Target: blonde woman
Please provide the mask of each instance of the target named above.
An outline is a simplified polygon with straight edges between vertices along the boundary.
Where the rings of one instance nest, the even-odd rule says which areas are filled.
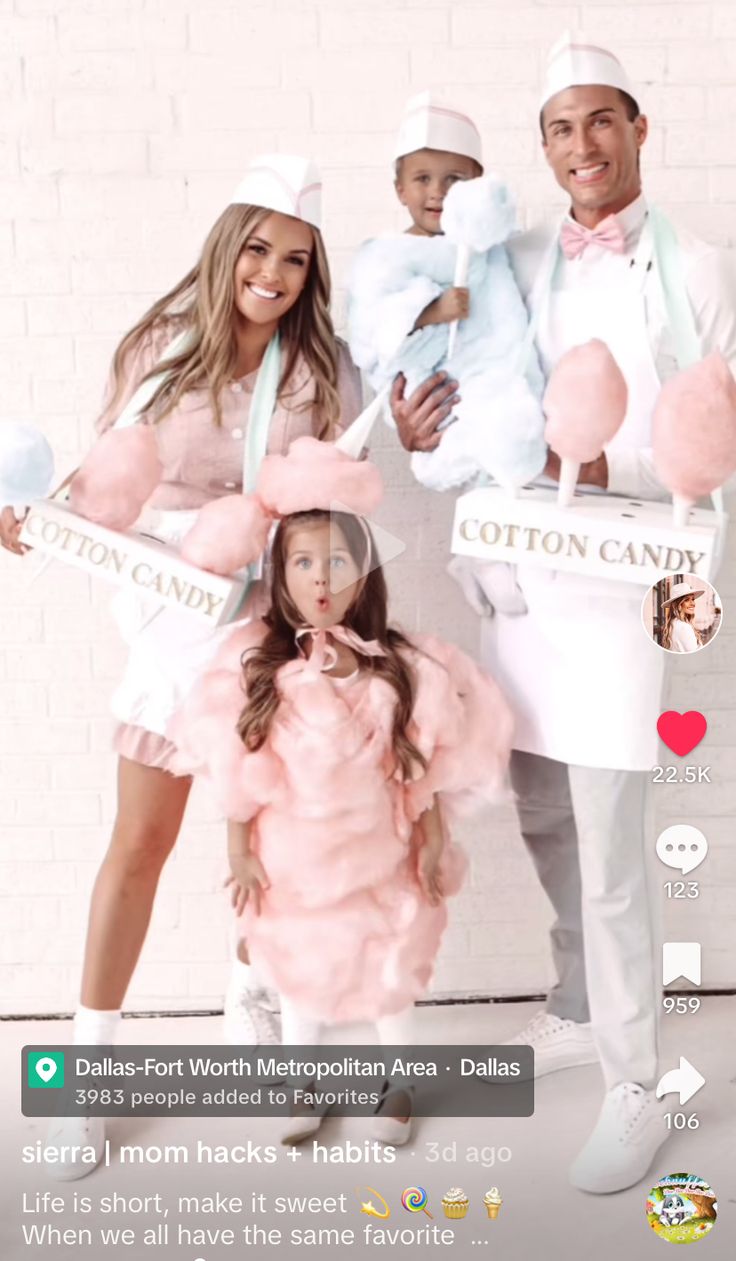
[[[680,653],[687,653],[695,651],[703,645],[703,639],[694,624],[696,599],[704,594],[704,590],[695,590],[685,581],[674,584],[668,599],[663,602],[664,622],[661,637],[661,646],[670,651]]]
[[[114,356],[108,396],[98,430],[110,428],[142,382],[168,369],[139,418],[156,426],[163,477],[150,505],[159,511],[157,533],[175,543],[191,525],[197,510],[210,500],[239,490],[256,475],[244,459],[257,377],[260,412],[266,398],[265,451],[285,453],[294,438],[306,434],[328,439],[360,412],[359,378],[344,349],[336,343],[329,312],[330,275],[319,227],[320,179],[311,163],[280,155],[256,160],[208,236],[198,263],[123,339]],[[175,748],[164,737],[169,717],[214,648],[217,636],[169,608],[150,621],[151,609],[125,594],[117,599],[120,626],[130,646],[128,665],[113,701],[119,759],[117,815],[110,844],[92,893],[80,1005],[75,1020],[75,1043],[103,1045],[114,1042],[123,1001],[145,938],[161,869],[177,840],[192,781],[168,771]],[[48,1140],[59,1146],[93,1147],[99,1160],[103,1152],[104,1124],[99,1118],[70,1118],[59,1123]],[[71,1181],[94,1168],[72,1151],[69,1159],[48,1169],[58,1178]],[[10,507],[0,518],[0,539],[5,547],[20,553],[19,526]],[[258,582],[249,592],[247,613],[264,612]],[[258,372],[270,362],[272,385],[270,400]],[[274,1031],[255,1027],[253,1041],[278,1040]],[[247,985],[247,963],[240,960],[241,980]]]

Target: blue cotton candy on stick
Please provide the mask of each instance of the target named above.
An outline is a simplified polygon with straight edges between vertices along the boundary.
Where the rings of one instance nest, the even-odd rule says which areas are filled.
[[[457,181],[448,192],[443,205],[441,220],[442,230],[449,240],[457,246],[462,245],[477,253],[485,252],[494,246],[505,242],[516,228],[516,209],[508,190],[500,179],[492,175],[486,175],[471,180]]]
[[[471,253],[485,253],[494,246],[505,242],[514,230],[516,221],[515,206],[505,185],[493,174],[455,183],[446,195],[441,220],[441,226],[446,237],[458,247],[454,281],[454,287],[466,287]],[[453,320],[449,328],[448,359],[453,354],[459,321]]]
[[[46,438],[36,427],[29,424],[12,422],[0,424],[0,506],[12,506],[16,511],[16,515],[22,515],[29,504],[46,496],[50,490],[54,475],[54,459],[52,450]]]

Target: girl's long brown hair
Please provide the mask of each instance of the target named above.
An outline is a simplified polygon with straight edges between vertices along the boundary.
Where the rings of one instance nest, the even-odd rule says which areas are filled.
[[[154,304],[120,342],[113,357],[113,392],[105,412],[113,411],[122,394],[129,357],[157,329],[170,322],[173,336],[186,328],[191,336],[185,349],[151,368],[144,380],[165,370],[169,373],[143,411],[158,421],[170,413],[188,391],[205,386],[210,390],[215,423],[221,424],[220,393],[232,376],[237,354],[233,315],[235,301],[234,268],[246,242],[269,211],[255,206],[229,205],[214,225],[206,239],[199,262],[177,285]],[[332,437],[339,414],[336,341],[330,314],[330,275],[321,233],[312,227],[314,246],[304,290],[279,323],[279,334],[286,353],[279,393],[283,401],[289,397],[287,390],[300,356],[304,359],[314,382],[314,398],[304,406],[314,406],[322,421],[319,438]]]
[[[269,631],[261,644],[243,656],[243,675],[248,701],[239,719],[237,730],[247,748],[252,751],[259,749],[266,740],[280,701],[276,678],[278,668],[299,655],[294,633],[304,622],[287,591],[285,572],[288,540],[293,529],[314,523],[329,522],[340,529],[353,559],[362,573],[367,573],[360,590],[344,617],[343,624],[366,640],[378,640],[386,655],[382,657],[359,657],[359,669],[369,669],[392,685],[397,696],[392,733],[392,748],[403,779],[411,779],[414,765],[426,770],[426,759],[407,734],[414,703],[415,688],[412,672],[400,652],[413,647],[401,632],[387,625],[387,593],[384,575],[376,556],[374,542],[366,525],[350,514],[312,510],[290,516],[280,523],[273,540],[272,553],[271,609],[264,619]]]
[[[689,614],[685,614],[682,606],[685,600],[689,599],[689,595],[684,595],[674,602],[664,607],[665,619],[661,643],[664,648],[670,649],[672,640],[674,624],[675,620],[681,620],[691,625],[699,644],[702,644],[702,637],[695,626],[695,611]]]

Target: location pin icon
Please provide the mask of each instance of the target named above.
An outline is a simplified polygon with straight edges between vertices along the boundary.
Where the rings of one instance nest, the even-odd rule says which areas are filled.
[[[45,1057],[40,1059],[36,1063],[36,1072],[44,1083],[49,1082],[55,1075],[57,1071],[57,1063],[50,1057]]]

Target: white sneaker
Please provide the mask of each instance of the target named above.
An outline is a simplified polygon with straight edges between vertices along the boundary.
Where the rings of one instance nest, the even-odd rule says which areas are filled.
[[[57,1148],[58,1160],[44,1160],[44,1168],[48,1176],[58,1181],[72,1181],[80,1179],[91,1173],[103,1159],[105,1142],[105,1123],[103,1118],[95,1117],[53,1118],[49,1124],[45,1142],[46,1148]]]
[[[290,1146],[296,1145],[315,1135],[321,1127],[328,1110],[326,1106],[318,1108],[303,1104],[297,1105],[292,1105],[292,1110],[288,1118],[283,1121],[280,1134],[280,1143]]]
[[[667,1107],[666,1101],[658,1101],[654,1091],[649,1091],[635,1083],[623,1083],[607,1092],[594,1132],[571,1166],[570,1179],[573,1186],[593,1194],[604,1194],[618,1192],[636,1184],[644,1178],[667,1135],[663,1120]]]
[[[409,1142],[413,1129],[413,1092],[411,1088],[396,1087],[385,1082],[375,1113],[372,1118],[372,1133],[375,1140],[387,1146],[402,1146]],[[398,1096],[394,1101],[398,1115],[391,1113],[389,1101],[391,1095]]]
[[[555,1071],[597,1063],[599,1058],[592,1034],[591,1023],[579,1023],[558,1017],[545,1011],[541,1011],[531,1018],[523,1030],[503,1045],[530,1045],[534,1051],[535,1077],[539,1078]]]
[[[265,988],[254,989],[244,986],[238,970],[233,968],[224,1003],[224,1040],[232,1045],[278,1045],[281,1041],[281,1021],[273,1001]]]

